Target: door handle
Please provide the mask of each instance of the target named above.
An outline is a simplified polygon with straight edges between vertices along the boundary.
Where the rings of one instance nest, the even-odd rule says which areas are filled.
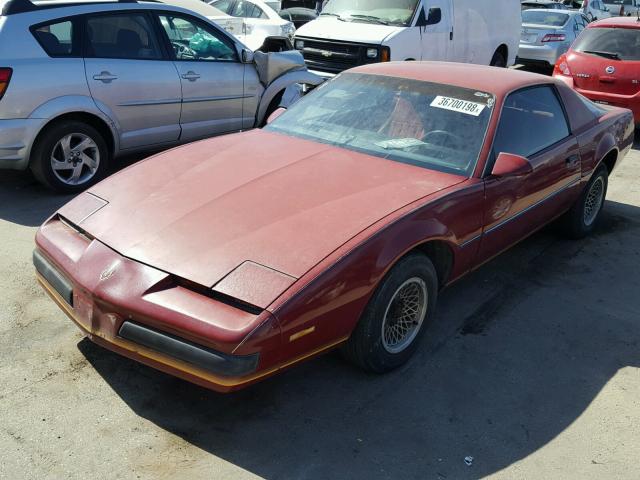
[[[565,162],[568,168],[573,168],[580,163],[580,157],[577,153],[566,158]]]
[[[181,75],[182,78],[193,82],[200,78],[202,76],[190,70],[186,73]]]
[[[93,76],[93,79],[97,81],[101,81],[104,83],[110,83],[118,78],[116,75],[112,75],[109,71],[103,71],[99,74]]]

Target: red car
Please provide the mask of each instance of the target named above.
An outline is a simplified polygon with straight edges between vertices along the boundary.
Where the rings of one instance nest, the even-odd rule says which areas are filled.
[[[567,53],[559,57],[554,69],[553,76],[563,81],[569,86],[588,98],[600,104],[629,108],[634,112],[635,122],[640,125],[640,19],[635,17],[615,17],[590,23],[573,44]]]
[[[568,233],[579,238],[593,230],[605,199],[608,175],[633,145],[633,119],[628,109],[600,109],[557,80],[525,72],[459,64],[407,62],[365,66],[344,73],[308,95],[261,130],[224,136],[173,149],[141,162],[96,185],[60,209],[37,232],[34,261],[42,286],[90,339],[104,347],[164,371],[218,391],[228,391],[243,387],[303,360],[341,345],[348,358],[369,371],[386,372],[408,361],[433,317],[439,290],[560,216]]]

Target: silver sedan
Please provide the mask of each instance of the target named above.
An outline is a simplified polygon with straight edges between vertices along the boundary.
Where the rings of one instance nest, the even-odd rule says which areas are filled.
[[[572,43],[587,25],[589,21],[585,15],[575,10],[530,9],[522,12],[522,23],[521,39],[517,59],[517,63],[550,67],[554,66],[558,58],[567,51]]]

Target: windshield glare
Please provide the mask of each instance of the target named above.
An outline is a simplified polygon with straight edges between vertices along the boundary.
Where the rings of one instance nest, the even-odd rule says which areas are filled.
[[[536,24],[560,27],[565,25],[569,19],[569,15],[560,13],[555,13],[551,10],[529,10],[522,12],[522,22],[528,24]]]
[[[323,8],[322,14],[329,15],[336,15],[345,20],[356,22],[375,22],[409,26],[412,19],[419,0],[330,0],[328,4]]]
[[[382,158],[458,175],[470,176],[475,168],[484,140],[494,103],[494,96],[487,93],[446,85],[385,76],[350,73],[343,73],[300,100],[287,111],[267,126],[266,130],[337,146]]]
[[[640,61],[640,29],[624,28],[586,28],[577,39],[572,47],[573,51],[588,53],[593,51],[604,52],[608,54],[616,55],[620,60],[635,61]]]

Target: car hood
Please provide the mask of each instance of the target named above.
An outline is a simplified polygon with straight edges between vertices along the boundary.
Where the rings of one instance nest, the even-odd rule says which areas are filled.
[[[210,288],[244,263],[261,266],[295,279],[300,277],[329,254],[366,228],[407,204],[463,181],[465,177],[436,172],[335,147],[258,130],[201,141],[171,150],[136,164],[100,183],[61,209],[59,213],[93,237],[125,256]],[[87,195],[104,199],[108,204],[83,219],[78,203]]]
[[[359,42],[357,43],[381,44],[390,36],[406,29],[406,27],[399,26],[381,25],[372,23],[344,21],[339,20],[335,17],[328,16],[316,19],[300,27],[296,32],[295,37],[302,37],[326,39]]]

